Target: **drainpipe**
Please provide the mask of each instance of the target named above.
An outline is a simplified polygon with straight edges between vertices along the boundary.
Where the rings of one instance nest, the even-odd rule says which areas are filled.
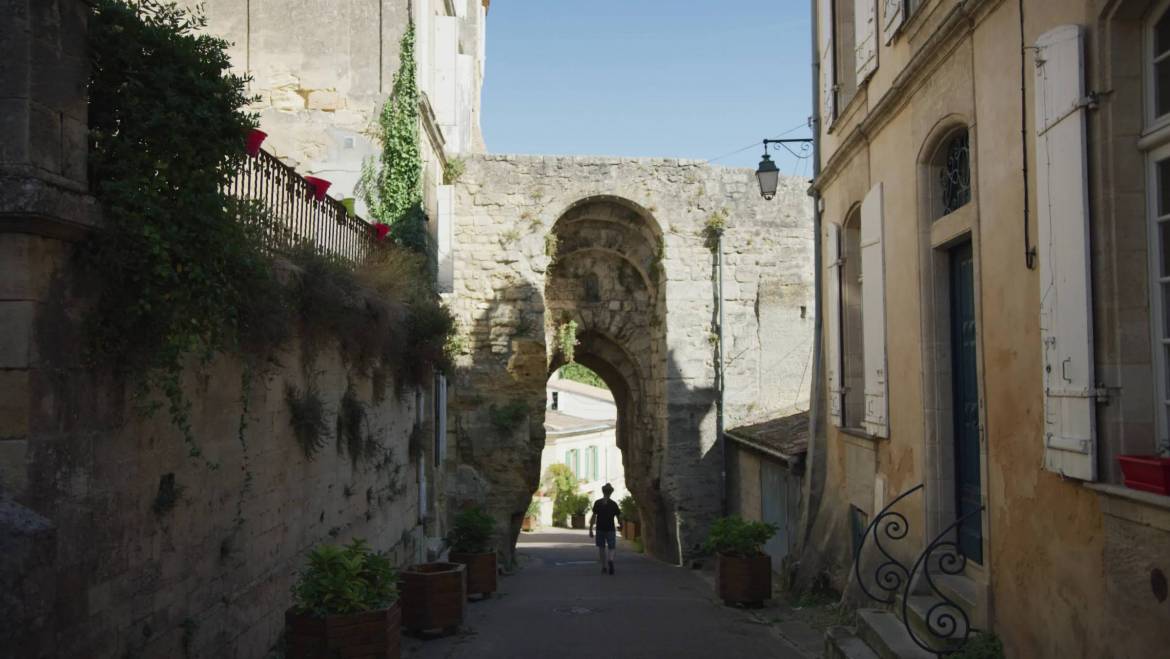
[[[813,201],[814,257],[814,317],[813,362],[810,395],[808,442],[801,515],[802,527],[798,540],[798,551],[802,550],[808,540],[823,492],[826,462],[824,433],[825,425],[822,419],[824,382],[823,363],[823,263],[821,198],[816,188],[812,187],[809,193]],[[820,108],[820,56],[817,30],[819,21],[817,0],[810,0],[812,67],[812,110],[811,125],[813,136],[813,180],[815,184],[820,172],[820,131],[821,127]]]
[[[721,511],[724,516],[729,515],[727,496],[727,457],[728,453],[724,433],[724,399],[725,395],[724,374],[724,291],[723,286],[724,280],[723,257],[723,229],[719,229],[716,233],[717,289],[718,324],[717,329],[717,401],[716,434],[717,440],[720,444],[721,454]]]

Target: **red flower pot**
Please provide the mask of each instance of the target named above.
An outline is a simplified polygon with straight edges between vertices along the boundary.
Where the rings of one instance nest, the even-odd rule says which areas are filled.
[[[326,192],[331,185],[331,182],[317,177],[309,176],[305,176],[304,178],[312,188],[314,192],[314,196],[316,200],[321,201],[326,197]]]
[[[1165,495],[1170,495],[1170,458],[1145,455],[1123,455],[1118,458],[1123,473],[1125,485],[1130,488]]]
[[[373,225],[373,231],[376,241],[384,241],[390,230],[390,225],[383,223],[377,223]]]
[[[246,136],[245,150],[248,156],[252,157],[256,157],[260,151],[261,145],[268,134],[258,129],[250,129]]]

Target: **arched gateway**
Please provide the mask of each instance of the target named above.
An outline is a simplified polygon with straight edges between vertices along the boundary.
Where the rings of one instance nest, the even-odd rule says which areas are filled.
[[[710,522],[723,509],[722,448],[716,437],[717,397],[718,277],[708,222],[726,214],[724,292],[727,425],[804,404],[808,383],[805,374],[811,347],[812,218],[800,180],[788,180],[774,203],[760,201],[751,172],[677,161],[486,156],[471,160],[454,192],[451,303],[460,320],[462,350],[449,399],[451,451],[442,480],[448,512],[468,502],[483,503],[504,522],[506,547],[512,546],[529,499],[538,485],[546,377],[566,362],[566,335],[575,334],[572,358],[600,374],[612,391],[618,411],[617,442],[623,453],[627,485],[640,504],[647,551],[661,559],[679,563],[699,548]]]

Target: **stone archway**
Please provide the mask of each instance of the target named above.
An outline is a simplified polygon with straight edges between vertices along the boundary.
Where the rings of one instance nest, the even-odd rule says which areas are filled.
[[[566,361],[557,341],[558,328],[571,321],[578,325],[575,360],[597,372],[610,387],[618,410],[617,443],[623,454],[627,485],[640,505],[647,552],[671,562],[679,561],[679,548],[669,513],[671,506],[663,500],[657,475],[661,462],[661,439],[664,433],[662,384],[666,370],[665,315],[661,262],[662,231],[649,211],[628,200],[612,196],[594,196],[574,202],[557,218],[550,231],[553,260],[545,276],[546,342],[550,351],[550,374]]]

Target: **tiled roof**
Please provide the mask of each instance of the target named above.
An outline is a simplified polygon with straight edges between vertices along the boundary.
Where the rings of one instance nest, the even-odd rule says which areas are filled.
[[[795,460],[807,452],[808,433],[808,412],[797,412],[782,416],[777,416],[728,430],[724,433],[731,439],[738,442],[778,456],[789,461]]]

